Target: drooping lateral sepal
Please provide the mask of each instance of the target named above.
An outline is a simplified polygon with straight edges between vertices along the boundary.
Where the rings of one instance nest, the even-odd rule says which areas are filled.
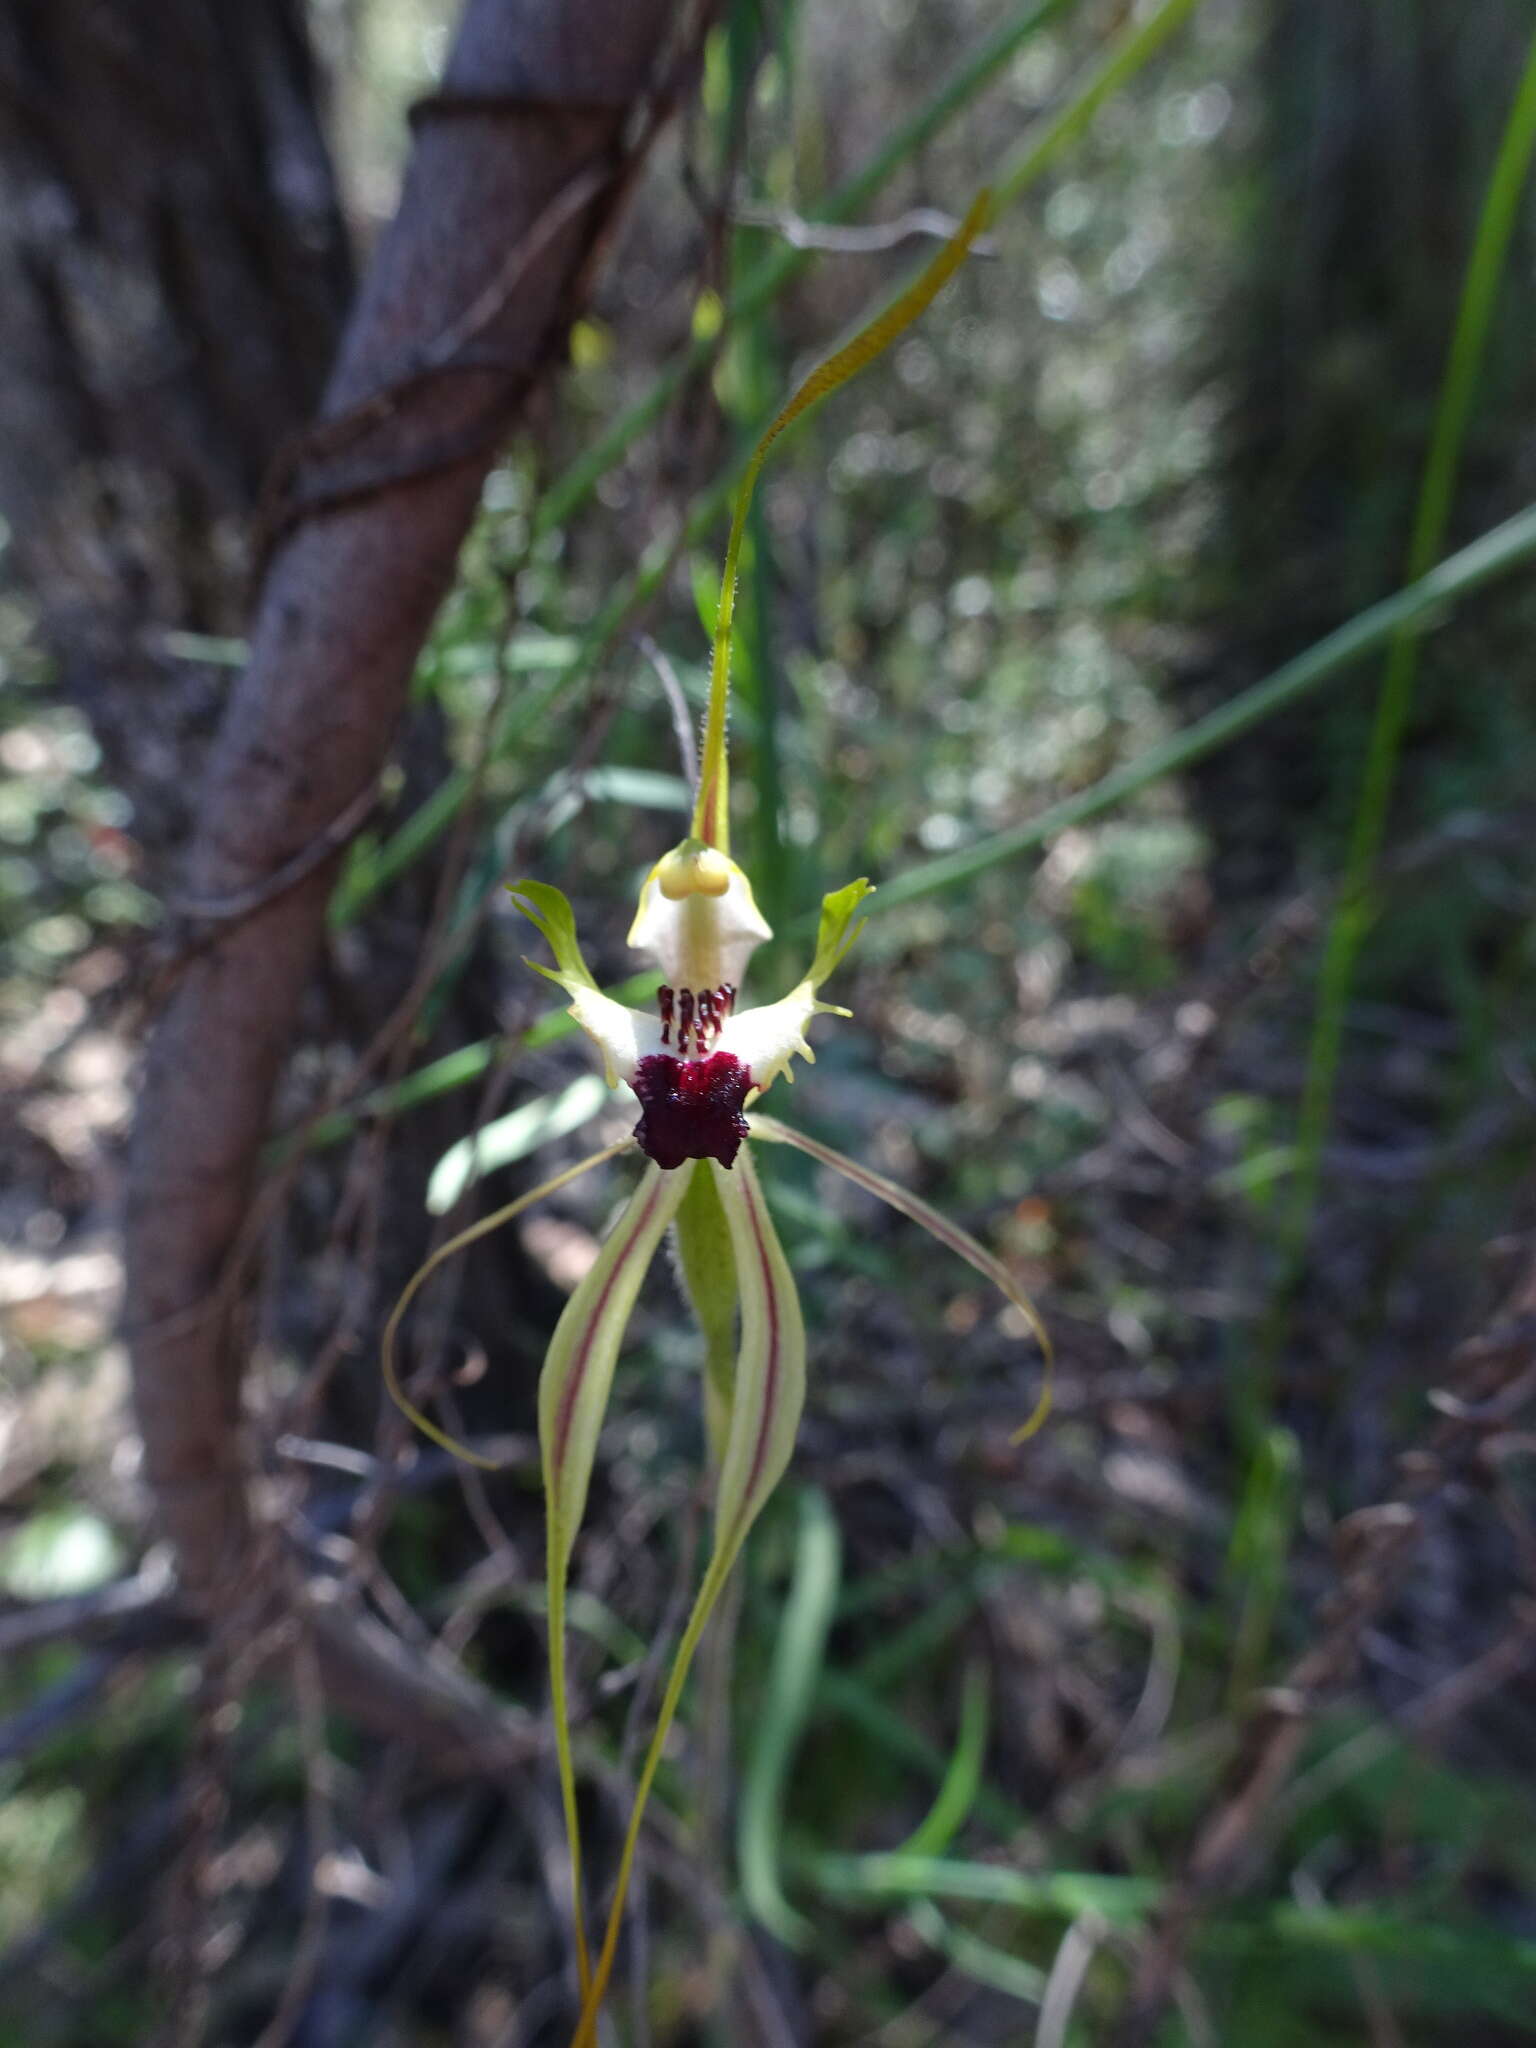
[[[730,1424],[717,1489],[714,1567],[723,1559],[728,1570],[755,1519],[782,1476],[792,1453],[805,1398],[806,1340],[798,1292],[763,1194],[749,1147],[733,1174],[711,1167],[731,1235],[739,1291],[741,1336],[734,1378]]]
[[[545,1482],[557,1560],[564,1568],[583,1514],[599,1435],[609,1399],[617,1356],[644,1275],[685,1191],[685,1177],[664,1174],[653,1164],[647,1170],[592,1264],[565,1306],[549,1346],[539,1381],[539,1427]]]
[[[805,1333],[797,1291],[747,1149],[734,1172],[708,1164],[730,1233],[739,1289],[741,1337],[732,1386],[729,1419],[717,1486],[714,1539],[711,1558],[675,1655],[637,1787],[621,1857],[609,1920],[571,2048],[593,2048],[597,2017],[610,1977],[644,1810],[698,1644],[754,1522],[782,1476],[793,1449],[805,1391]]]
[[[538,1393],[539,1435],[546,1502],[549,1651],[558,1768],[570,1855],[578,1957],[583,1991],[590,1982],[581,1893],[581,1858],[565,1662],[565,1599],[571,1552],[583,1516],[618,1354],[641,1284],[685,1190],[683,1176],[665,1175],[653,1164],[647,1170],[594,1261],[563,1310],[544,1360]]]

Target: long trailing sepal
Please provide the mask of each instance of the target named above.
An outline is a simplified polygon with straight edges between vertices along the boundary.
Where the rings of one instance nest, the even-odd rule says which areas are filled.
[[[465,1247],[503,1227],[517,1215],[588,1172],[632,1147],[634,1139],[626,1137],[582,1160],[461,1231],[437,1248],[407,1282],[385,1325],[381,1343],[382,1372],[388,1394],[399,1410],[426,1436],[456,1456],[487,1471],[497,1469],[496,1460],[489,1459],[462,1444],[424,1414],[405,1394],[398,1372],[396,1357],[399,1330],[412,1302],[431,1275]]]
[[[591,1979],[581,1892],[581,1861],[565,1659],[565,1608],[570,1556],[583,1515],[619,1350],[641,1283],[684,1194],[684,1177],[650,1166],[562,1313],[546,1356],[539,1383],[539,1429],[547,1521],[547,1592],[550,1668],[558,1769],[570,1854],[579,1976],[584,1995]]]
[[[1048,1330],[1032,1301],[1002,1264],[976,1240],[925,1202],[877,1172],[769,1116],[753,1111],[749,1119],[752,1137],[788,1144],[840,1173],[925,1229],[988,1280],[1025,1319],[1041,1350],[1044,1370],[1040,1395],[1026,1420],[1013,1434],[1012,1441],[1019,1444],[1035,1434],[1050,1413],[1054,1368],[1054,1351]]]
[[[741,1336],[717,1492],[713,1552],[673,1662],[635,1794],[603,1943],[571,2048],[593,2048],[597,2018],[611,1973],[644,1812],[696,1650],[749,1532],[789,1463],[804,1402],[806,1347],[799,1297],[747,1149],[733,1170],[708,1164],[728,1226],[740,1294]]]

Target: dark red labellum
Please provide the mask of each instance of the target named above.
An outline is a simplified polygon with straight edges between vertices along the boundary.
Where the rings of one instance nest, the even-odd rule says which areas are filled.
[[[700,1059],[679,1059],[669,1054],[656,1054],[640,1059],[632,1084],[643,1108],[634,1135],[642,1151],[661,1168],[671,1170],[691,1159],[713,1158],[729,1169],[749,1128],[743,1105],[752,1085],[750,1072],[734,1054],[722,1051]]]

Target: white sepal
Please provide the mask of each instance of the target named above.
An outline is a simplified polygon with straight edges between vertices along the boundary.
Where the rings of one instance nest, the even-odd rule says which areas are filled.
[[[750,1072],[755,1087],[765,1089],[780,1073],[789,1074],[791,1059],[797,1055],[814,1064],[814,1054],[805,1036],[806,1026],[817,1013],[833,1012],[833,1006],[820,1003],[810,982],[804,982],[777,1003],[759,1006],[728,1018],[718,1040],[718,1049],[734,1054]]]
[[[663,1050],[658,1018],[633,1010],[595,989],[564,983],[572,997],[570,1013],[600,1050],[609,1086],[620,1080],[632,1083],[639,1060]]]

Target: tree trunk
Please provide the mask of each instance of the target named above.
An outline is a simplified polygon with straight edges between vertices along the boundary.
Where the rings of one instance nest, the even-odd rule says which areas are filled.
[[[241,1362],[233,1307],[220,1283],[245,1221],[274,1091],[315,961],[345,821],[366,801],[396,736],[416,655],[445,589],[497,443],[553,359],[635,160],[635,114],[655,86],[674,0],[613,0],[572,11],[543,0],[470,0],[439,96],[425,106],[401,206],[351,321],[314,436],[286,474],[246,672],[235,690],[210,766],[187,867],[190,899],[238,906],[186,968],[152,1040],[130,1165],[128,1323],[148,1479],[192,1604],[214,1612],[248,1556],[249,1519],[237,1429]]]
[[[228,8],[190,0],[0,0],[0,502],[63,689],[90,717],[112,778],[130,795],[148,883],[155,886],[190,824],[190,796],[227,687],[228,670],[176,657],[174,632],[234,633],[244,622],[248,520],[273,452],[312,412],[351,294],[351,262],[317,110],[302,0],[246,0]]]

